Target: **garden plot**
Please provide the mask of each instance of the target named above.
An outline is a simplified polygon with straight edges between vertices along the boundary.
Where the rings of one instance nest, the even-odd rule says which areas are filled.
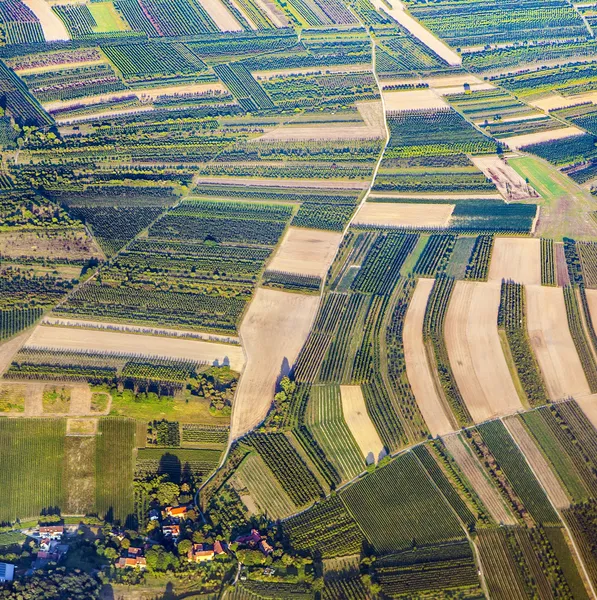
[[[212,364],[228,364],[235,371],[241,371],[244,365],[244,356],[240,346],[205,341],[146,335],[111,331],[49,326],[40,325],[34,330],[25,347],[49,348],[62,350],[111,352],[194,360],[198,362]]]
[[[230,440],[236,439],[252,429],[264,419],[273,400],[276,383],[281,376],[288,374],[307,338],[319,306],[319,296],[305,295],[261,288],[257,290],[240,327],[240,335],[247,357],[246,366],[239,382],[232,413]]]
[[[517,150],[525,146],[566,138],[578,135],[584,135],[584,131],[574,126],[561,128],[514,136],[503,138],[500,141],[507,145],[511,150]]]
[[[220,0],[200,0],[200,4],[204,8],[220,30],[221,32],[243,31],[243,29],[235,17]]]
[[[58,16],[52,10],[50,3],[45,0],[23,0],[23,3],[33,12],[40,22],[46,42],[59,41],[67,41],[71,39],[69,34],[64,24]]]
[[[540,239],[495,237],[488,278],[490,282],[500,283],[503,279],[530,285],[541,285],[541,258]]]
[[[447,108],[448,104],[432,90],[428,89],[423,89],[419,90],[395,91],[382,91],[386,112],[395,111],[430,110]]]
[[[497,156],[481,156],[471,157],[472,162],[485,174],[485,176],[491,179],[504,198],[508,201],[514,201],[523,200],[531,198],[538,198],[537,192],[511,167],[503,160]]]
[[[442,438],[444,444],[471,485],[495,521],[507,525],[515,525],[516,521],[505,504],[499,493],[492,484],[488,476],[484,471],[478,459],[473,453],[471,449],[461,438],[460,434],[454,434]]]
[[[342,407],[344,418],[348,426],[363,454],[368,464],[376,463],[380,459],[386,454],[383,444],[367,412],[362,390],[359,385],[342,385],[340,388],[342,403]]]
[[[474,422],[482,422],[496,416],[510,414],[523,408],[513,383],[503,352],[497,328],[497,318],[500,300],[500,283],[494,282],[490,283],[457,281],[455,285],[446,316],[445,335],[449,359],[461,393]]]
[[[454,208],[454,204],[432,204],[377,202],[365,202],[353,218],[353,225],[368,225],[390,227],[447,227]]]
[[[453,417],[446,408],[436,387],[435,377],[430,367],[423,337],[423,323],[428,299],[435,280],[422,278],[418,281],[405,318],[403,339],[407,376],[420,410],[432,436],[444,435],[456,429]]]
[[[280,245],[268,267],[269,270],[300,275],[314,276],[324,278],[335,256],[342,237],[342,233],[293,227],[289,227]]]
[[[551,400],[557,400],[570,396],[591,394],[590,389],[569,330],[562,288],[533,285],[526,285],[527,313],[527,325],[531,343],[540,366]]]
[[[435,36],[427,29],[405,11],[403,6],[400,0],[392,0],[392,3],[385,0],[372,0],[372,4],[379,10],[390,15],[395,20],[436,54],[446,61],[449,65],[460,65],[462,61],[461,57],[446,44]]]

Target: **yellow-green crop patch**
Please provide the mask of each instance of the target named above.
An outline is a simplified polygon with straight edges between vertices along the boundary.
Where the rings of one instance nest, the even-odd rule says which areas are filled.
[[[103,33],[130,30],[127,24],[116,11],[112,2],[96,2],[88,4],[88,7],[97,25],[97,26],[93,28],[95,33]]]

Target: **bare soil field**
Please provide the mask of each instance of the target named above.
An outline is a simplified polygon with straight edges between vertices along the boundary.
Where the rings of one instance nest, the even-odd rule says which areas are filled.
[[[564,250],[564,246],[562,242],[558,242],[554,244],[556,275],[557,286],[563,287],[570,284],[570,280]]]
[[[466,91],[463,84],[461,85],[457,85],[446,87],[435,88],[437,93],[442,96],[446,96],[460,94],[464,93]],[[471,83],[469,87],[469,91],[483,91],[495,89],[495,86],[487,82],[480,83]]]
[[[594,91],[581,94],[568,96],[563,96],[556,94],[541,98],[537,100],[532,100],[528,102],[530,104],[542,110],[548,111],[561,108],[572,106],[589,102],[597,103],[597,92]]]
[[[460,65],[462,61],[461,57],[447,45],[435,36],[408,13],[405,10],[400,0],[393,0],[389,2],[386,0],[372,0],[372,4],[377,8],[388,14],[435,53],[445,60],[451,65]]]
[[[259,178],[199,176],[193,179],[193,183],[197,186],[204,184],[239,185],[254,187],[264,187],[272,186],[280,188],[324,189],[351,189],[360,190],[367,189],[370,181],[344,180],[291,179],[281,180],[278,178]]]
[[[272,260],[268,265],[268,270],[279,271],[295,274],[325,277],[328,270],[336,254],[339,245],[342,239],[342,233],[293,227],[289,227]]]
[[[366,405],[360,385],[341,385],[340,387],[343,415],[349,429],[353,435],[366,460],[367,464],[377,463],[386,454],[384,446],[367,412]]]
[[[449,105],[431,89],[422,89],[418,90],[394,91],[382,91],[383,95],[386,112],[395,111],[403,111],[445,108]]]
[[[73,385],[71,389],[71,398],[69,414],[74,415],[87,415],[91,413],[91,405],[92,393],[90,387],[86,383],[81,385]]]
[[[590,394],[582,396],[576,396],[575,400],[581,408],[589,420],[596,429],[597,427],[597,394]]]
[[[240,379],[232,411],[230,440],[236,439],[257,425],[264,419],[273,400],[276,383],[280,377],[287,374],[296,360],[312,326],[319,304],[319,296],[297,294],[261,288],[257,290],[240,327],[240,335],[247,358],[245,369]]]
[[[365,202],[353,218],[353,224],[376,225],[391,227],[447,227],[454,208],[453,204],[394,203],[388,202]]]
[[[496,416],[510,414],[523,408],[513,383],[503,352],[497,328],[497,319],[500,297],[500,284],[457,281],[447,311],[445,330],[445,340],[451,365],[463,398],[475,422],[482,422]]]
[[[93,511],[95,495],[95,466],[96,436],[67,436],[65,443],[65,469],[64,476],[66,484],[66,504],[64,512],[68,514],[86,515]]]
[[[516,521],[504,503],[499,493],[489,480],[489,476],[485,473],[479,461],[472,451],[461,438],[459,434],[454,434],[442,438],[443,442],[461,470],[495,521],[507,525],[515,525]]]
[[[587,300],[589,307],[589,311],[594,327],[597,327],[597,289],[585,289]]]
[[[550,130],[503,138],[500,141],[507,145],[510,149],[517,150],[524,146],[580,135],[584,134],[585,132],[577,127],[573,126]]]
[[[17,257],[22,256],[51,258],[88,259],[94,257],[104,257],[103,253],[94,240],[90,237],[85,229],[66,229],[25,230],[0,232],[0,253],[5,257]]]
[[[229,364],[233,370],[240,372],[244,365],[244,354],[239,346],[206,341],[154,336],[148,336],[111,331],[60,327],[39,325],[34,331],[27,343],[26,347],[38,347],[58,349],[79,350],[137,354],[149,356],[190,359],[210,364]]]
[[[510,279],[518,283],[533,285],[541,285],[541,260],[540,239],[510,237],[495,237],[488,278],[489,282],[501,283],[502,279]]]
[[[570,507],[570,501],[560,482],[545,458],[524,426],[518,417],[514,416],[503,420],[506,427],[522,451],[536,476],[553,504],[559,509],[564,509]]]
[[[43,0],[23,0],[24,4],[36,15],[40,22],[46,42],[57,41],[66,41],[71,39],[69,34],[65,26],[56,13],[53,12],[50,4]]]
[[[206,332],[178,330],[162,328],[156,328],[149,326],[145,327],[125,324],[121,323],[113,323],[101,321],[92,321],[46,316],[41,321],[41,325],[47,325],[84,328],[98,330],[107,330],[146,335],[185,338],[230,344],[240,344],[238,337],[215,334]]]
[[[430,367],[423,338],[423,324],[428,298],[435,280],[420,278],[418,282],[413,296],[410,302],[405,319],[403,337],[405,360],[408,379],[420,410],[432,436],[434,437],[452,432],[458,429],[453,417],[446,407],[436,387],[435,376]]]
[[[14,356],[26,342],[32,333],[32,330],[28,330],[14,337],[0,345],[0,374],[1,376],[11,363]]]
[[[202,83],[200,84],[189,84],[177,86],[169,86],[127,90],[72,99],[47,102],[43,104],[44,108],[50,112],[58,108],[65,108],[74,106],[94,104],[126,98],[134,94],[141,100],[146,100],[155,99],[161,96],[165,96],[193,94],[201,94],[211,92],[221,92],[227,90],[222,83]]]
[[[242,31],[243,29],[236,18],[220,0],[199,0],[202,7],[206,10],[217,26],[222,32]]]
[[[531,343],[540,366],[551,400],[557,400],[570,396],[587,395],[591,392],[573,342],[568,325],[562,288],[531,285],[526,285],[527,305],[527,325]]]
[[[288,19],[284,13],[280,10],[273,0],[254,0],[257,5],[265,14],[276,27],[281,28],[287,27],[289,23]]]
[[[496,156],[477,156],[471,158],[472,162],[489,178],[493,181],[499,191],[507,201],[512,201],[523,200],[531,198],[538,198],[537,192],[511,167],[503,160]]]

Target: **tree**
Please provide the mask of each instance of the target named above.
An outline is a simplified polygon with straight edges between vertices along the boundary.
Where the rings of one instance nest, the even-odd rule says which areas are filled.
[[[178,552],[179,556],[186,557],[188,553],[191,549],[192,548],[192,544],[191,540],[187,539],[180,541],[178,545]]]
[[[157,492],[157,499],[160,505],[172,505],[177,499],[180,494],[180,490],[179,486],[173,483],[169,482],[160,482]]]

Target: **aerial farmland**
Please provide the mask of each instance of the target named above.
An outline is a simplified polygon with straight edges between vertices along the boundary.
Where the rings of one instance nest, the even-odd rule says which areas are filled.
[[[597,7],[594,2],[503,0],[3,0],[0,11],[0,598],[270,600],[587,600],[597,596]]]

